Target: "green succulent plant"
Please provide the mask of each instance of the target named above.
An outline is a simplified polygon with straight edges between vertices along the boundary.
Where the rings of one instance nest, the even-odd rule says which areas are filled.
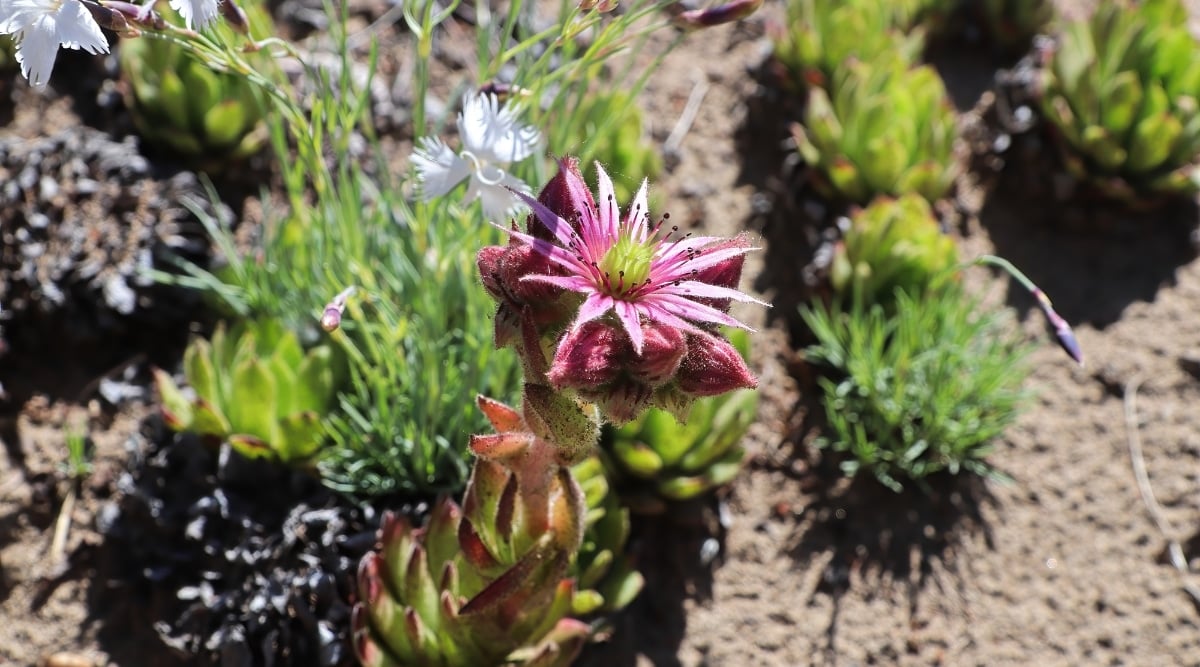
[[[245,76],[214,71],[175,42],[163,39],[140,38],[121,40],[118,51],[121,72],[126,84],[126,101],[139,134],[152,146],[175,154],[205,169],[215,170],[255,153],[265,145],[269,133],[262,121],[266,108],[260,92]],[[271,18],[260,2],[246,2],[241,5],[248,17],[250,34],[258,40],[275,33]],[[211,29],[218,39],[235,44],[246,40],[223,21],[218,21]],[[273,64],[267,53],[247,55],[247,59],[260,74],[271,76]],[[164,3],[157,3],[156,8],[169,23],[182,24],[178,14]]]
[[[874,62],[882,57],[890,58],[899,57],[905,64],[916,64],[924,47],[924,30],[912,28],[925,3],[920,0],[903,0],[899,2],[884,0],[849,0],[841,3],[822,0],[788,0],[786,25],[775,39],[775,58],[791,73],[793,81],[803,90],[811,86],[828,87],[838,69],[852,61]]]
[[[976,15],[976,22],[988,40],[998,48],[1004,51],[1015,51],[1027,49],[1030,42],[1036,35],[1045,33],[1056,17],[1053,0],[979,0],[970,4]]]
[[[644,586],[644,577],[636,571],[624,553],[630,530],[629,510],[621,507],[619,499],[606,478],[604,465],[598,456],[592,456],[572,467],[572,473],[583,491],[588,508],[582,545],[573,569],[579,590],[576,594],[572,610],[574,615],[583,616],[594,613],[609,613],[621,610],[636,598]]]
[[[820,386],[826,411],[827,429],[816,445],[846,454],[841,464],[845,474],[872,473],[880,482],[898,492],[907,480],[923,484],[924,477],[943,471],[991,475],[993,470],[986,460],[993,440],[1015,419],[1024,395],[1020,388],[1029,370],[1024,362],[1028,348],[994,311],[981,310],[978,301],[965,294],[959,283],[948,283],[936,291],[919,294],[896,291],[896,306],[892,311],[851,296],[848,308],[818,305],[801,311],[818,342],[806,350],[806,358],[821,370]]]
[[[757,390],[743,389],[725,394],[696,400],[682,424],[670,411],[651,408],[633,421],[620,427],[606,426],[601,439],[601,455],[614,480],[621,500],[636,513],[655,514],[667,511],[671,503],[696,498],[730,482],[741,469],[744,453],[741,440],[757,414],[758,394]],[[745,359],[749,353],[749,338],[744,330],[729,330],[729,339]]]
[[[613,89],[585,94],[578,108],[573,109],[571,123],[577,127],[568,140],[568,146],[588,146],[592,149],[581,154],[583,163],[594,160],[603,164],[612,177],[617,201],[630,201],[645,179],[654,179],[662,172],[663,164],[660,152],[645,136],[642,112],[633,95],[623,90]]]
[[[889,303],[898,288],[916,296],[935,284],[951,277],[959,259],[957,247],[950,237],[942,233],[929,204],[920,195],[908,194],[897,199],[880,198],[851,217],[849,225],[834,252],[830,267],[830,282],[836,293],[844,294],[853,292],[867,303],[881,302]]]
[[[793,125],[793,135],[800,154],[815,172],[814,185],[826,196],[845,199],[863,206],[880,194],[896,196],[913,191],[932,203],[946,195],[953,185],[958,169],[954,154],[956,133],[955,115],[940,76],[929,66],[906,68],[901,60],[883,57],[873,62],[853,62],[839,69],[828,92],[816,87],[809,94],[803,125]]]
[[[1130,202],[1160,195],[1183,195],[1196,193],[1200,187],[1197,155],[1200,151],[1200,49],[1187,27],[1188,15],[1180,0],[1149,0],[1139,3],[1115,1],[1102,3],[1090,21],[1078,21],[1068,24],[1044,74],[1042,110],[1055,131],[1067,167],[1075,176],[1094,185],[1109,196]]]
[[[588,625],[567,617],[572,610],[575,585],[569,574],[571,560],[581,546],[585,496],[567,468],[554,465],[554,446],[536,437],[525,438],[512,429],[525,429],[520,413],[489,399],[480,399],[480,406],[493,422],[503,451],[477,446],[481,439],[471,439],[477,456],[461,507],[445,498],[433,508],[427,527],[417,530],[402,516],[386,515],[380,531],[380,547],[363,558],[358,571],[359,600],[352,614],[351,625],[355,654],[366,667],[426,665],[473,667],[485,665],[564,666],[572,661],[591,631]]]
[[[269,458],[291,464],[308,464],[318,452],[324,436],[321,421],[332,408],[341,373],[340,360],[329,346],[323,345],[304,351],[295,335],[276,320],[265,320],[228,330],[219,324],[210,341],[198,337],[189,344],[183,359],[185,379],[196,395],[189,399],[166,371],[155,369],[155,382],[161,397],[165,421],[172,429],[222,438],[241,454],[253,458]]]

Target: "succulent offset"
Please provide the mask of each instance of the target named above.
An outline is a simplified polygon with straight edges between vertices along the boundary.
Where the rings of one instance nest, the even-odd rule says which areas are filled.
[[[253,458],[266,457],[293,464],[307,464],[318,452],[323,436],[321,421],[333,405],[339,375],[339,360],[330,346],[322,345],[303,351],[295,335],[274,320],[265,320],[228,331],[220,324],[209,341],[197,337],[184,354],[184,374],[195,395],[189,399],[166,372],[156,368],[155,378],[166,423],[173,429],[222,438],[241,454]]]
[[[813,170],[815,186],[825,195],[864,205],[880,194],[896,196],[914,191],[932,203],[948,194],[958,171],[955,155],[956,117],[939,74],[927,65],[909,69],[901,59],[882,56],[871,62],[855,62],[839,68],[828,90],[814,87],[809,94],[803,125],[793,125],[793,135],[800,154]]]
[[[847,2],[831,2],[823,0],[788,0],[786,25],[775,39],[775,56],[789,71],[794,82],[801,88],[830,86],[837,70],[853,61],[873,62],[882,57],[890,58],[897,56],[907,63],[917,62],[924,47],[924,33],[918,29],[906,31],[919,3],[912,0],[905,2],[889,2],[885,0],[851,0]]]
[[[530,431],[522,413],[482,396],[478,403],[498,432],[488,436],[472,436],[471,448],[478,457],[461,507],[446,498],[437,503],[427,526],[417,530],[403,516],[387,515],[380,530],[380,550],[366,554],[359,566],[359,596],[352,620],[353,645],[361,662],[368,667],[391,665],[442,665],[447,667],[515,664],[542,667],[570,664],[589,633],[589,626],[566,616],[572,611],[575,583],[568,578],[571,561],[583,540],[584,495],[567,468],[559,467],[556,447]]]
[[[690,500],[731,482],[741,468],[744,452],[740,441],[757,414],[758,392],[752,389],[741,389],[726,394],[696,400],[683,422],[666,410],[650,409],[636,420],[621,427],[606,429],[602,439],[601,453],[616,482],[618,494],[623,502],[639,513],[660,513],[666,511],[672,502]],[[743,330],[730,333],[730,340],[742,355],[748,355],[749,337]]]
[[[1102,192],[1121,200],[1131,201],[1162,195],[1187,195],[1200,189],[1197,155],[1200,151],[1200,67],[1197,42],[1188,30],[1188,14],[1179,0],[1150,0],[1140,3],[1118,1],[1102,3],[1090,21],[1077,21],[1067,25],[1043,77],[1042,109],[1057,138],[1067,167],[1073,175],[1098,187]]]
[[[951,277],[959,259],[957,247],[950,237],[942,233],[928,203],[917,194],[908,194],[898,199],[882,198],[852,216],[841,240],[836,247],[830,267],[830,283],[837,293],[854,292],[866,302],[891,302],[897,288],[918,296],[934,283]]]
[[[122,40],[119,47],[119,59],[123,79],[126,83],[126,99],[139,134],[154,148],[171,152],[205,169],[218,169],[254,153],[264,146],[268,136],[262,119],[266,109],[259,90],[245,76],[215,71],[195,58],[181,46],[165,39],[143,38]],[[244,7],[253,36],[260,38],[275,33],[270,17],[262,5],[248,2]],[[234,44],[246,40],[221,20],[211,29],[223,40]],[[266,54],[250,54],[249,61],[262,74],[267,74],[274,65]],[[173,24],[183,23],[177,14],[162,2],[155,6]]]
[[[621,507],[619,498],[607,479],[604,465],[598,456],[592,456],[573,466],[571,470],[585,496],[587,508],[583,541],[572,570],[578,589],[573,602],[573,614],[579,616],[595,613],[610,613],[624,608],[639,594],[645,584],[641,574],[635,570],[624,552],[630,532],[629,510]]]

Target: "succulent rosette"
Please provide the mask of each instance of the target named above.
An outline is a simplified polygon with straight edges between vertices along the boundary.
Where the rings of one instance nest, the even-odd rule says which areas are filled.
[[[245,76],[215,71],[178,43],[163,39],[142,38],[121,41],[118,53],[126,94],[126,101],[139,134],[152,146],[186,159],[207,171],[218,171],[257,152],[266,144],[268,133],[262,121],[266,111],[260,92]],[[218,4],[209,0],[181,0],[170,3],[170,7],[184,10],[182,17],[175,16],[177,11],[156,5],[168,22],[204,25],[213,24],[212,30],[223,39],[235,44],[244,39],[229,22],[213,22]],[[258,39],[275,33],[271,17],[261,2],[245,2],[244,9],[251,33]],[[273,77],[274,64],[266,52],[247,54],[248,61],[263,75]]]
[[[584,494],[568,469],[558,465],[558,450],[528,424],[526,415],[491,399],[480,397],[478,404],[498,432],[471,437],[471,450],[478,456],[461,507],[447,498],[437,503],[425,528],[416,529],[406,518],[388,514],[383,520],[379,550],[367,554],[360,563],[358,575],[359,602],[353,611],[352,628],[356,655],[365,666],[434,665],[472,667],[483,665],[564,666],[572,661],[591,631],[588,624],[566,617],[572,610],[576,586],[569,576],[571,563],[582,543],[586,508]]]
[[[235,451],[250,458],[264,458],[294,465],[309,465],[320,449],[324,435],[321,419],[333,409],[344,363],[330,346],[320,345],[305,351],[296,336],[276,320],[268,319],[241,325],[228,332],[223,324],[217,326],[211,340],[193,339],[184,354],[183,367],[192,395],[185,395],[169,374],[157,368],[154,374],[165,420],[172,429],[226,440]]]
[[[930,287],[956,275],[955,268],[959,263],[959,254],[953,239],[942,232],[930,206],[921,196],[911,193],[897,199],[882,197],[853,215],[834,253],[830,268],[830,284],[840,294],[855,292],[867,303],[893,304],[896,290],[903,290],[912,295],[926,294]]]
[[[573,389],[581,399],[595,403],[609,420],[624,424],[652,405],[684,415],[694,399],[757,384],[738,351],[718,332],[718,325],[749,329],[727,312],[732,301],[763,303],[736,289],[746,252],[753,249],[745,237],[727,238],[685,235],[676,226],[666,228],[667,216],[652,226],[647,205],[647,185],[643,183],[624,219],[620,215],[612,182],[603,168],[597,165],[599,206],[584,181],[576,161],[568,158],[560,162],[560,171],[537,198],[523,197],[533,210],[524,231],[511,227],[509,246],[485,248],[477,258],[485,287],[499,303],[495,336],[498,344],[516,343],[531,378],[541,378],[556,390]],[[552,352],[552,362],[545,364],[545,353]]]
[[[803,124],[792,126],[797,149],[812,170],[814,186],[825,195],[865,205],[881,194],[895,196],[914,191],[933,203],[950,193],[959,169],[954,153],[957,133],[955,113],[940,76],[929,65],[912,68],[896,54],[869,62],[853,62],[839,68],[828,90],[817,88],[810,91]]]
[[[1188,31],[1186,10],[1179,0],[1149,0],[1145,2],[1103,2],[1091,20],[1068,24],[1044,74],[1042,106],[1046,118],[1054,127],[1068,170],[1116,199],[1130,201],[1160,195],[1187,195],[1200,191],[1200,102],[1200,61],[1196,39]]]
[[[794,82],[801,88],[829,86],[837,69],[852,61],[873,61],[885,56],[899,55],[908,63],[917,63],[924,48],[924,30],[917,28],[909,29],[920,10],[919,3],[908,0],[897,2],[890,0],[852,0],[841,2],[831,2],[823,0],[790,0],[787,4],[786,24],[777,30],[775,37],[775,57],[791,74]]]

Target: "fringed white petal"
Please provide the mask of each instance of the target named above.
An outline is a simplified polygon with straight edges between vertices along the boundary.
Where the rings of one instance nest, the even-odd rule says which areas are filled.
[[[217,19],[219,12],[219,0],[170,0],[169,5],[181,15],[188,29],[195,30],[202,30],[210,25]]]
[[[492,221],[502,221],[512,216],[522,208],[521,200],[514,195],[512,189],[530,195],[530,189],[523,181],[494,167],[487,167],[472,175],[468,196],[468,200],[472,200],[476,197],[480,198],[485,216]]]
[[[60,46],[57,34],[55,21],[52,15],[44,15],[17,34],[17,45],[15,55],[23,74],[34,88],[44,88],[47,84]]]
[[[420,193],[423,199],[427,200],[444,195],[468,177],[470,173],[470,166],[468,162],[457,155],[440,139],[427,137],[421,141],[411,160],[416,169],[420,185]]]
[[[59,9],[57,18],[58,38],[63,48],[76,49],[81,49],[93,55],[109,52],[109,45],[100,27],[91,14],[84,5],[76,0],[67,0]]]
[[[47,84],[60,47],[85,50],[93,54],[108,53],[109,45],[102,31],[88,10],[77,0],[64,0],[59,4],[45,0],[13,0],[0,5],[0,34],[13,33],[16,46],[16,58],[23,74],[35,88],[44,88]]]

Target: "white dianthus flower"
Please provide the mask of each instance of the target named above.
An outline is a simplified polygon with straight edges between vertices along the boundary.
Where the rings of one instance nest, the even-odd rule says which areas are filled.
[[[0,4],[0,35],[11,35],[16,45],[16,58],[23,74],[35,88],[42,88],[47,84],[60,47],[71,49],[81,49],[93,54],[108,53],[109,45],[98,24],[86,7],[78,0],[10,0]]]
[[[464,200],[468,203],[480,198],[485,215],[493,219],[503,219],[522,206],[511,190],[530,193],[530,186],[505,170],[511,164],[525,159],[534,153],[540,140],[540,134],[535,128],[519,123],[513,109],[507,105],[501,106],[496,96],[489,94],[466,95],[457,123],[462,148],[457,154],[441,139],[434,137],[422,138],[412,158],[421,184],[421,196],[426,200],[444,195],[464,180],[469,180]]]

